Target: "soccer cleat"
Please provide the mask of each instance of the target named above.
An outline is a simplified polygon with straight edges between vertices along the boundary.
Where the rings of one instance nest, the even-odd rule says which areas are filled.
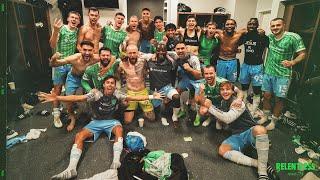
[[[180,109],[180,110],[177,115],[177,117],[178,119],[183,118],[186,116],[186,111]]]
[[[168,126],[169,124],[166,118],[162,117],[161,120],[163,126]]]
[[[258,180],[269,180],[268,176],[266,175],[259,175],[258,178]]]
[[[274,129],[275,128],[275,124],[274,120],[270,120],[272,121],[266,126],[267,131],[268,129],[269,131]]]
[[[197,127],[199,126],[201,122],[200,121],[200,116],[196,115],[196,117],[193,123],[194,126]]]
[[[265,123],[266,121],[267,123],[268,117],[269,116],[263,115],[262,115],[260,120],[257,121],[258,125],[259,123],[260,125]]]
[[[211,122],[211,118],[207,118],[202,124],[203,127],[205,127],[209,126]]]
[[[54,117],[54,121],[53,122],[55,127],[57,128],[61,128],[63,125],[60,119],[60,117]]]
[[[267,164],[267,173],[270,180],[280,180],[280,179],[276,172],[270,164]]]

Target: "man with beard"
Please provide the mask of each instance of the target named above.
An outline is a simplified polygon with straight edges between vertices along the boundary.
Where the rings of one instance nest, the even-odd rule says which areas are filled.
[[[55,19],[52,36],[50,38],[50,44],[51,48],[56,48],[56,52],[61,53],[61,58],[64,58],[74,54],[76,50],[78,29],[77,27],[80,21],[80,14],[74,11],[70,11],[67,19],[68,23],[67,25],[63,25],[61,20]],[[71,68],[70,64],[62,66],[53,68],[52,69],[53,90],[57,96],[61,94],[62,87],[65,83],[67,75]],[[60,119],[59,102],[53,100],[53,106],[54,126],[57,128],[61,128],[63,125]]]
[[[268,117],[271,113],[271,103],[270,101],[273,94],[275,97],[275,105],[272,114],[271,123],[266,127],[269,131],[275,128],[275,124],[281,114],[283,107],[283,99],[286,98],[290,83],[292,71],[292,67],[300,62],[305,59],[306,55],[306,49],[303,42],[302,38],[298,34],[290,32],[285,32],[285,23],[284,19],[280,18],[276,18],[270,21],[270,27],[272,34],[268,35],[270,43],[265,65],[265,71],[263,79],[262,88],[260,88],[264,91],[263,106],[264,115],[258,122],[260,125],[267,121]]]
[[[118,73],[123,74],[126,81],[127,95],[132,96],[148,95],[148,91],[145,84],[146,68],[146,59],[139,56],[138,46],[130,44],[132,45],[128,45],[126,51],[127,57],[122,60],[119,65]],[[155,120],[155,116],[152,104],[150,100],[144,100],[146,101],[130,102],[124,114],[124,120],[125,124],[131,123],[133,119],[135,111],[139,105],[144,113],[144,117],[148,120],[153,121]]]
[[[234,96],[234,85],[230,82],[227,81],[220,84],[220,98],[218,106],[212,104],[212,102],[207,98],[204,103],[204,108],[222,124],[223,129],[233,134],[230,137],[223,141],[218,150],[220,156],[238,164],[254,167],[256,167],[258,172],[258,180],[279,179],[275,171],[268,163],[269,140],[266,128],[262,126],[256,124],[245,105],[244,102],[241,102],[241,107],[234,106],[236,98]],[[243,151],[246,148],[251,148],[252,151],[256,151],[257,155],[257,159],[252,158],[244,154]]]
[[[185,42],[181,41],[176,44],[175,49],[175,53],[169,55],[172,55],[176,62],[178,67],[177,69],[179,81],[177,86],[176,88],[180,95],[183,91],[185,91],[190,90],[196,94],[200,93],[199,92],[200,83],[201,83],[203,79],[202,79],[200,63],[198,57],[191,54],[191,53],[187,52],[187,48]],[[193,106],[195,110],[197,110],[196,105],[194,99],[194,95],[193,97],[190,95],[189,104]],[[183,116],[184,116],[186,112],[181,110],[180,111],[178,116],[179,118]]]
[[[216,74],[215,69],[213,65],[208,65],[203,68],[203,74],[205,81],[205,83],[201,84],[200,87],[199,93],[195,98],[197,103],[202,106],[205,98],[209,99],[215,106],[219,105],[219,98],[220,92],[219,88],[221,83],[227,81],[226,79],[216,76]],[[236,107],[241,107],[242,103],[242,100],[243,96],[242,91],[235,87],[234,90],[237,94],[237,98],[234,102]],[[197,111],[197,116],[194,122],[194,126],[199,126],[201,122],[200,118],[201,120],[200,114],[206,114],[205,112],[206,110],[201,106],[198,112]],[[211,123],[211,118],[208,118],[207,114],[206,116],[202,116],[203,118],[207,118],[203,123],[202,122],[202,126],[207,126]],[[216,121],[216,128],[220,130],[220,125],[218,121]]]
[[[58,52],[55,53],[50,60],[50,66],[54,67],[61,66],[68,64],[70,64],[73,66],[67,76],[66,83],[66,95],[73,95],[80,86],[81,88],[81,78],[87,67],[99,61],[99,57],[93,57],[93,53],[94,45],[92,42],[88,41],[83,41],[80,43],[81,49],[80,53],[77,53],[73,55],[61,59],[61,54]],[[75,116],[74,111],[72,107],[72,103],[68,103],[67,106],[69,116],[70,120],[70,124],[67,126],[67,130],[70,131],[74,129],[76,119]]]
[[[236,25],[236,21],[233,19],[228,19],[225,24],[225,28],[222,32],[222,30],[218,30],[214,31],[218,34],[218,37],[220,41],[220,45],[219,58],[217,61],[217,75],[220,77],[225,78],[231,82],[235,82],[237,79],[237,73],[238,61],[236,58],[236,53],[238,53],[238,51],[239,41],[242,35],[246,33],[246,29],[243,29],[239,31],[235,31]]]
[[[110,26],[110,25],[105,26],[102,31],[102,39],[103,47],[107,47],[107,48],[111,49],[111,54],[117,58],[118,58],[120,54],[120,46],[123,42],[125,39],[127,35],[127,33],[123,30],[121,28],[124,22],[125,15],[123,13],[119,12],[118,11],[115,15],[114,22],[115,20],[114,24]]]
[[[254,94],[253,99],[253,103],[250,109],[252,115],[254,115],[260,103],[261,90],[263,74],[263,54],[269,44],[269,38],[265,35],[259,35],[258,28],[259,24],[257,18],[251,18],[248,23],[247,26],[248,33],[242,36],[239,44],[244,44],[245,52],[244,62],[241,67],[240,74],[240,81],[243,93],[244,93],[244,102],[246,103],[247,92],[251,83],[252,83],[252,87]]]
[[[141,13],[142,17],[143,18],[139,20],[139,23],[138,28],[139,28],[141,33],[140,40],[140,45],[139,50],[144,53],[150,53],[150,47],[151,49],[150,41],[154,36],[154,31],[155,27],[152,19],[151,18],[151,13],[150,9],[146,8],[143,8]]]
[[[91,107],[92,115],[90,123],[85,126],[81,131],[76,134],[74,143],[71,150],[69,164],[66,170],[50,178],[53,179],[70,179],[77,176],[77,165],[82,153],[85,140],[90,140],[94,142],[98,139],[101,133],[106,133],[109,139],[114,135],[113,154],[113,160],[110,169],[116,169],[120,167],[120,156],[122,152],[123,148],[123,131],[121,123],[117,119],[118,111],[120,106],[127,106],[128,101],[147,100],[156,98],[157,99],[161,99],[162,95],[158,93],[148,96],[127,96],[123,94],[116,90],[116,79],[112,76],[107,76],[103,84],[103,91],[99,91],[96,89],[92,89],[88,94],[83,95],[58,96],[54,94],[39,93],[39,98],[45,102],[55,101],[76,102],[80,102],[85,101],[90,102]]]
[[[78,39],[78,43],[77,48],[80,53],[81,48],[80,44],[83,40],[90,41],[94,44],[94,49],[93,53],[97,54],[99,49],[99,43],[101,36],[101,32],[102,28],[99,24],[98,21],[100,17],[98,9],[94,7],[90,7],[88,11],[88,14],[89,20],[88,24],[81,27],[80,30]]]
[[[172,73],[176,71],[176,66],[173,59],[167,55],[166,46],[164,43],[158,43],[156,49],[156,56],[151,60],[147,61],[147,68],[149,72],[150,84],[150,89],[155,91],[159,90],[159,92],[163,92],[169,100],[170,105],[173,107],[173,113],[172,117],[174,128],[177,128],[178,122],[178,118],[177,116],[180,109],[180,96],[176,89],[173,86],[172,81],[175,81],[176,75]],[[170,125],[164,115],[165,113],[164,105],[158,100],[154,100],[153,103],[154,107],[161,106],[160,111],[161,121],[164,126]]]
[[[140,35],[140,30],[138,28],[138,17],[134,15],[130,17],[128,27],[126,28],[127,36],[125,42],[124,40],[123,50],[125,50],[127,45],[133,44],[138,46],[139,45]]]
[[[115,75],[118,63],[114,63],[109,69],[109,64],[114,61],[110,60],[115,58],[111,55],[111,50],[108,48],[103,47],[99,49],[99,52],[100,62],[99,62],[88,67],[83,74],[81,82],[82,86],[86,92],[90,92],[91,89],[102,89],[103,81],[106,77],[111,75]]]

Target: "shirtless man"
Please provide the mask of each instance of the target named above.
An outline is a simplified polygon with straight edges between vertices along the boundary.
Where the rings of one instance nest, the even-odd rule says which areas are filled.
[[[127,36],[124,42],[123,46],[123,50],[125,50],[127,45],[133,44],[138,46],[140,38],[140,32],[138,28],[138,17],[134,15],[130,17],[128,27],[126,28]]]
[[[237,64],[236,53],[238,53],[238,43],[240,39],[241,36],[246,33],[246,29],[242,29],[239,31],[235,31],[236,25],[236,21],[233,19],[228,19],[225,24],[225,30],[216,30],[216,32],[221,43],[220,46],[219,57],[217,63],[217,75],[220,77],[225,78],[231,82],[235,82],[237,79]]]
[[[73,95],[80,86],[81,88],[81,78],[87,67],[99,61],[99,57],[94,57],[93,54],[94,45],[92,42],[88,41],[82,41],[80,44],[81,49],[80,53],[76,53],[76,54],[60,59],[61,55],[58,51],[52,57],[50,61],[50,66],[54,67],[61,66],[68,64],[72,65],[71,71],[68,73],[66,81],[66,95]],[[72,107],[72,103],[68,103],[67,106],[69,116],[70,120],[71,120],[69,125],[67,126],[67,130],[70,131],[74,129],[76,118]]]
[[[51,48],[55,48],[56,52],[60,52],[63,58],[74,54],[76,50],[78,29],[77,27],[80,21],[80,14],[74,11],[70,11],[67,19],[68,23],[67,25],[63,25],[61,21],[56,19],[54,23],[52,35],[49,41]],[[65,83],[67,75],[71,68],[71,65],[67,65],[53,68],[52,69],[53,90],[55,94],[60,95],[61,93],[62,87]],[[53,106],[54,126],[57,128],[61,128],[63,125],[60,119],[59,102],[57,101],[53,101]]]
[[[80,30],[78,40],[77,48],[79,52],[81,51],[81,47],[80,43],[84,40],[91,41],[94,45],[94,49],[93,53],[95,53],[97,54],[99,50],[99,42],[100,40],[102,27],[99,25],[98,21],[100,17],[98,8],[90,7],[88,11],[89,22],[88,24],[81,27]]]
[[[138,56],[139,54],[138,47],[135,45],[128,45],[126,51],[127,55],[127,59],[120,62],[118,72],[123,73],[125,77],[127,85],[127,96],[133,96],[148,95],[148,91],[145,86],[146,64],[146,60]],[[134,112],[137,108],[139,104],[144,113],[145,118],[151,121],[155,121],[155,116],[152,104],[150,100],[144,100],[146,101],[129,102],[128,108],[124,114],[124,120],[125,124],[132,122],[134,116]]]

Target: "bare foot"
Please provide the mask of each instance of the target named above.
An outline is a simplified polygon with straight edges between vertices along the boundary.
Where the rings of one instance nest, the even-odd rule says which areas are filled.
[[[75,118],[71,118],[69,125],[67,127],[67,131],[69,132],[73,130],[75,126],[75,120],[76,122]]]

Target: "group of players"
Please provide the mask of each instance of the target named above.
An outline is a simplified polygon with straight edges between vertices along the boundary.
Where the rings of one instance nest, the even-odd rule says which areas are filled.
[[[258,29],[259,24],[257,18],[250,18],[246,28],[236,31],[236,21],[232,19],[227,19],[223,30],[217,29],[217,24],[213,22],[208,23],[204,29],[198,28],[195,16],[189,16],[186,21],[186,28],[178,28],[172,23],[165,25],[161,16],[156,16],[151,20],[151,11],[147,8],[142,9],[140,21],[137,16],[130,16],[127,28],[122,28],[126,16],[122,13],[116,13],[113,23],[109,22],[103,27],[98,23],[99,17],[99,10],[95,8],[89,8],[88,14],[89,22],[78,30],[80,19],[79,13],[71,11],[68,17],[68,24],[63,25],[61,20],[55,20],[50,45],[57,50],[50,60],[50,64],[53,68],[53,91],[49,94],[43,93],[39,95],[44,101],[53,103],[54,126],[58,128],[63,126],[60,119],[59,101],[67,102],[67,107],[70,120],[66,130],[70,131],[74,128],[76,121],[72,103],[82,101],[89,101],[91,108],[92,120],[76,136],[71,152],[69,165],[65,171],[52,177],[54,179],[68,179],[77,176],[76,168],[82,152],[84,141],[91,138],[95,141],[103,131],[111,138],[112,133],[115,139],[113,147],[114,157],[110,168],[116,169],[121,166],[120,157],[123,147],[123,133],[122,124],[130,124],[134,118],[136,109],[139,105],[146,120],[156,121],[154,108],[160,108],[161,123],[165,126],[169,125],[167,118],[168,109],[172,109],[172,118],[174,128],[179,128],[179,119],[184,115],[187,108],[180,100],[180,96],[183,91],[189,90],[190,94],[188,102],[196,115],[193,121],[193,126],[207,125],[214,119],[217,129],[228,130],[233,134],[219,146],[219,155],[238,164],[256,167],[258,171],[258,179],[273,179],[277,176],[268,162],[269,141],[267,130],[272,130],[281,113],[283,106],[283,99],[287,94],[290,82],[291,67],[305,59],[305,49],[302,39],[298,34],[284,31],[285,21],[281,18],[276,18],[270,21],[271,34],[267,37],[263,30]],[[243,44],[245,51],[244,61],[240,69],[236,55],[239,51],[238,47]],[[256,159],[247,156],[241,152],[247,146],[255,147],[257,155]],[[259,120],[255,120],[260,101],[263,90],[263,113]],[[254,95],[252,104],[246,102],[248,91],[251,83]],[[80,86],[86,91],[86,95],[73,95]],[[238,73],[242,91],[233,85],[238,79]],[[275,104],[271,115],[271,106],[270,99],[275,96]],[[64,85],[66,96],[59,96]],[[266,123],[269,117],[270,123],[265,127],[259,124]],[[150,83],[150,87],[145,86],[147,77]],[[123,115],[123,119],[119,120],[118,114]]]

